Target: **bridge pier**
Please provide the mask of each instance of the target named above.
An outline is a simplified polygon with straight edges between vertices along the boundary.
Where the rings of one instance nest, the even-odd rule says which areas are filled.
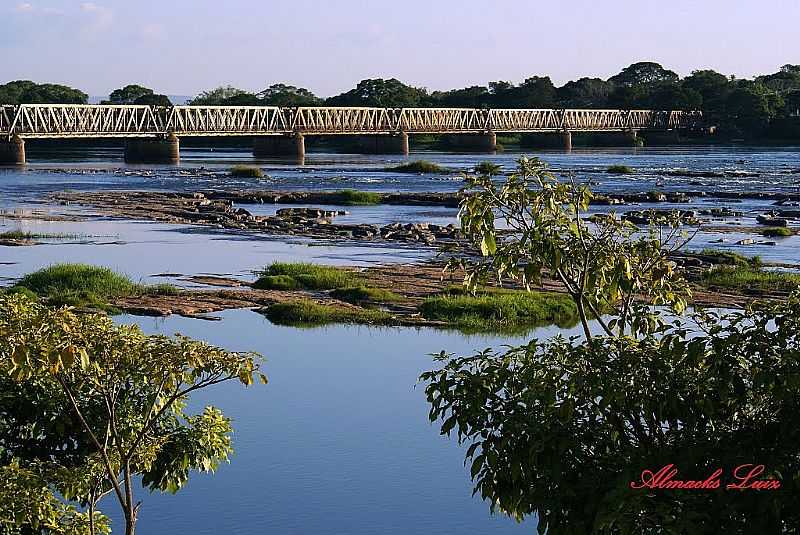
[[[277,156],[295,156],[300,159],[305,158],[305,138],[301,133],[288,136],[282,135],[272,136],[256,137],[254,143],[253,153],[256,158],[267,158]]]
[[[126,141],[124,158],[127,163],[176,164],[180,162],[179,147],[179,139],[174,134],[170,134],[165,137],[154,138],[132,139]]]
[[[563,148],[564,151],[569,152],[572,150],[572,133],[567,130],[561,133],[561,136]]]
[[[460,134],[455,136],[452,141],[452,147],[471,151],[486,152],[495,152],[497,148],[496,134],[490,131],[484,134]]]
[[[0,165],[24,165],[26,162],[25,145],[24,140],[17,136],[15,136],[7,141],[0,141]]]
[[[403,132],[395,135],[381,135],[359,136],[358,141],[359,149],[367,153],[374,154],[409,154],[409,137],[407,133]]]

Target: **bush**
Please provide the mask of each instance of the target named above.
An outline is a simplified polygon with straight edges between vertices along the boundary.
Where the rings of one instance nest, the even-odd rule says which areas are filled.
[[[417,173],[440,174],[449,172],[449,169],[433,162],[421,160],[411,162],[392,167],[387,168],[388,171],[392,171],[404,173]]]
[[[241,165],[236,165],[231,169],[229,173],[231,176],[243,178],[262,178],[264,174],[261,168],[253,166]]]
[[[714,249],[703,249],[699,254],[709,258],[714,264],[723,264],[739,266],[743,266],[760,267],[761,263],[761,258],[758,256],[750,257],[733,252],[727,251],[722,251]]]
[[[614,174],[633,174],[635,173],[634,169],[628,166],[624,165],[612,165],[607,168],[607,173]]]
[[[274,304],[267,307],[262,312],[273,324],[280,325],[302,327],[320,326],[333,323],[369,324],[373,325],[388,324],[392,322],[392,317],[389,313],[377,310],[329,305],[323,305],[310,300],[301,299],[294,301]]]
[[[474,171],[479,174],[488,175],[494,176],[502,173],[502,166],[494,163],[490,161],[484,161],[474,166]]]

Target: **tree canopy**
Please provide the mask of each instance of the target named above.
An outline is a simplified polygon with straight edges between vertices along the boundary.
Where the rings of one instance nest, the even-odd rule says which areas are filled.
[[[44,526],[56,533],[73,533],[74,526],[82,526],[82,533],[102,533],[106,523],[95,507],[110,494],[124,513],[126,535],[133,535],[141,504],[136,499],[135,480],[150,491],[176,492],[186,484],[191,470],[211,472],[232,453],[230,421],[217,408],[207,407],[197,415],[185,412],[186,402],[191,393],[223,382],[236,381],[248,386],[257,378],[266,379],[259,371],[260,358],[256,354],[231,352],[182,337],[147,336],[136,326],[117,326],[105,315],[78,314],[67,308],[49,308],[22,294],[0,296],[0,400],[0,481],[0,531],[13,527],[25,530]],[[39,496],[40,508],[30,508],[28,503],[13,498],[25,495]],[[85,507],[79,512],[71,503]]]
[[[19,80],[0,85],[0,104],[10,105],[44,103],[75,104],[86,104],[88,100],[88,95],[82,91],[63,85],[45,83],[41,84],[26,80]]]

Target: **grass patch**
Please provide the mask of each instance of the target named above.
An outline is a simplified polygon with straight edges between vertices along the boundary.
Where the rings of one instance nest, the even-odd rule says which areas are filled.
[[[305,263],[291,263],[275,262],[262,271],[258,280],[252,286],[259,289],[278,289],[282,290],[291,289],[327,290],[350,287],[359,285],[359,279],[356,274],[336,267]]]
[[[494,163],[490,161],[483,161],[475,166],[474,169],[475,173],[482,175],[494,176],[502,174],[502,166]]]
[[[766,237],[788,237],[794,235],[794,231],[788,228],[784,227],[769,227],[761,230],[761,234]]]
[[[336,191],[337,201],[343,205],[377,205],[382,203],[382,195],[378,193],[354,190],[350,189]]]
[[[65,305],[96,308],[113,311],[108,305],[108,301],[115,298],[143,295],[176,295],[181,290],[169,284],[149,285],[140,284],[107,268],[83,264],[56,264],[24,276],[17,284],[17,287],[23,288],[46,300],[48,304],[59,306]]]
[[[245,178],[262,178],[264,174],[261,168],[253,166],[241,165],[237,165],[232,167],[229,172],[230,176]]]
[[[416,161],[410,162],[391,167],[386,168],[387,171],[391,171],[405,173],[431,173],[440,174],[449,172],[450,170],[436,163],[424,160],[418,160]]]
[[[569,296],[557,293],[500,289],[485,289],[474,295],[468,293],[462,288],[450,288],[441,295],[427,298],[420,306],[420,311],[426,319],[444,321],[466,331],[477,332],[524,332],[532,327],[549,324],[555,324],[562,327],[569,327],[575,325],[578,319],[577,307]]]
[[[396,293],[386,289],[361,286],[350,287],[334,289],[330,294],[333,298],[353,304],[376,303],[392,303],[405,301],[406,298]]]
[[[0,232],[0,239],[17,240],[51,239],[76,239],[84,236],[78,234],[58,233],[37,233],[18,230]]]
[[[703,275],[702,282],[704,286],[738,290],[743,291],[754,290],[762,292],[775,291],[790,292],[800,286],[800,274],[775,271],[767,271],[748,266],[724,266],[708,271]]]
[[[716,264],[745,267],[750,267],[757,268],[761,266],[762,262],[759,256],[750,257],[733,252],[727,251],[722,251],[714,249],[703,249],[699,254],[709,258],[709,260]]]
[[[300,327],[313,327],[336,323],[344,323],[377,325],[388,324],[392,322],[392,315],[383,311],[368,309],[344,307],[332,305],[323,305],[310,300],[300,299],[294,301],[274,304],[264,308],[263,313],[273,324]]]
[[[624,165],[612,165],[607,168],[607,173],[614,174],[633,174],[635,173],[634,169],[628,166]]]

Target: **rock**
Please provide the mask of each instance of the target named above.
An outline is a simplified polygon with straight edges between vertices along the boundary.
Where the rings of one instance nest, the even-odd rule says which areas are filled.
[[[756,243],[757,242],[753,239],[748,238],[740,240],[735,244],[740,245],[751,245]]]
[[[756,219],[758,223],[764,225],[774,227],[788,227],[788,221],[782,218],[772,217],[765,215],[758,215]]]

